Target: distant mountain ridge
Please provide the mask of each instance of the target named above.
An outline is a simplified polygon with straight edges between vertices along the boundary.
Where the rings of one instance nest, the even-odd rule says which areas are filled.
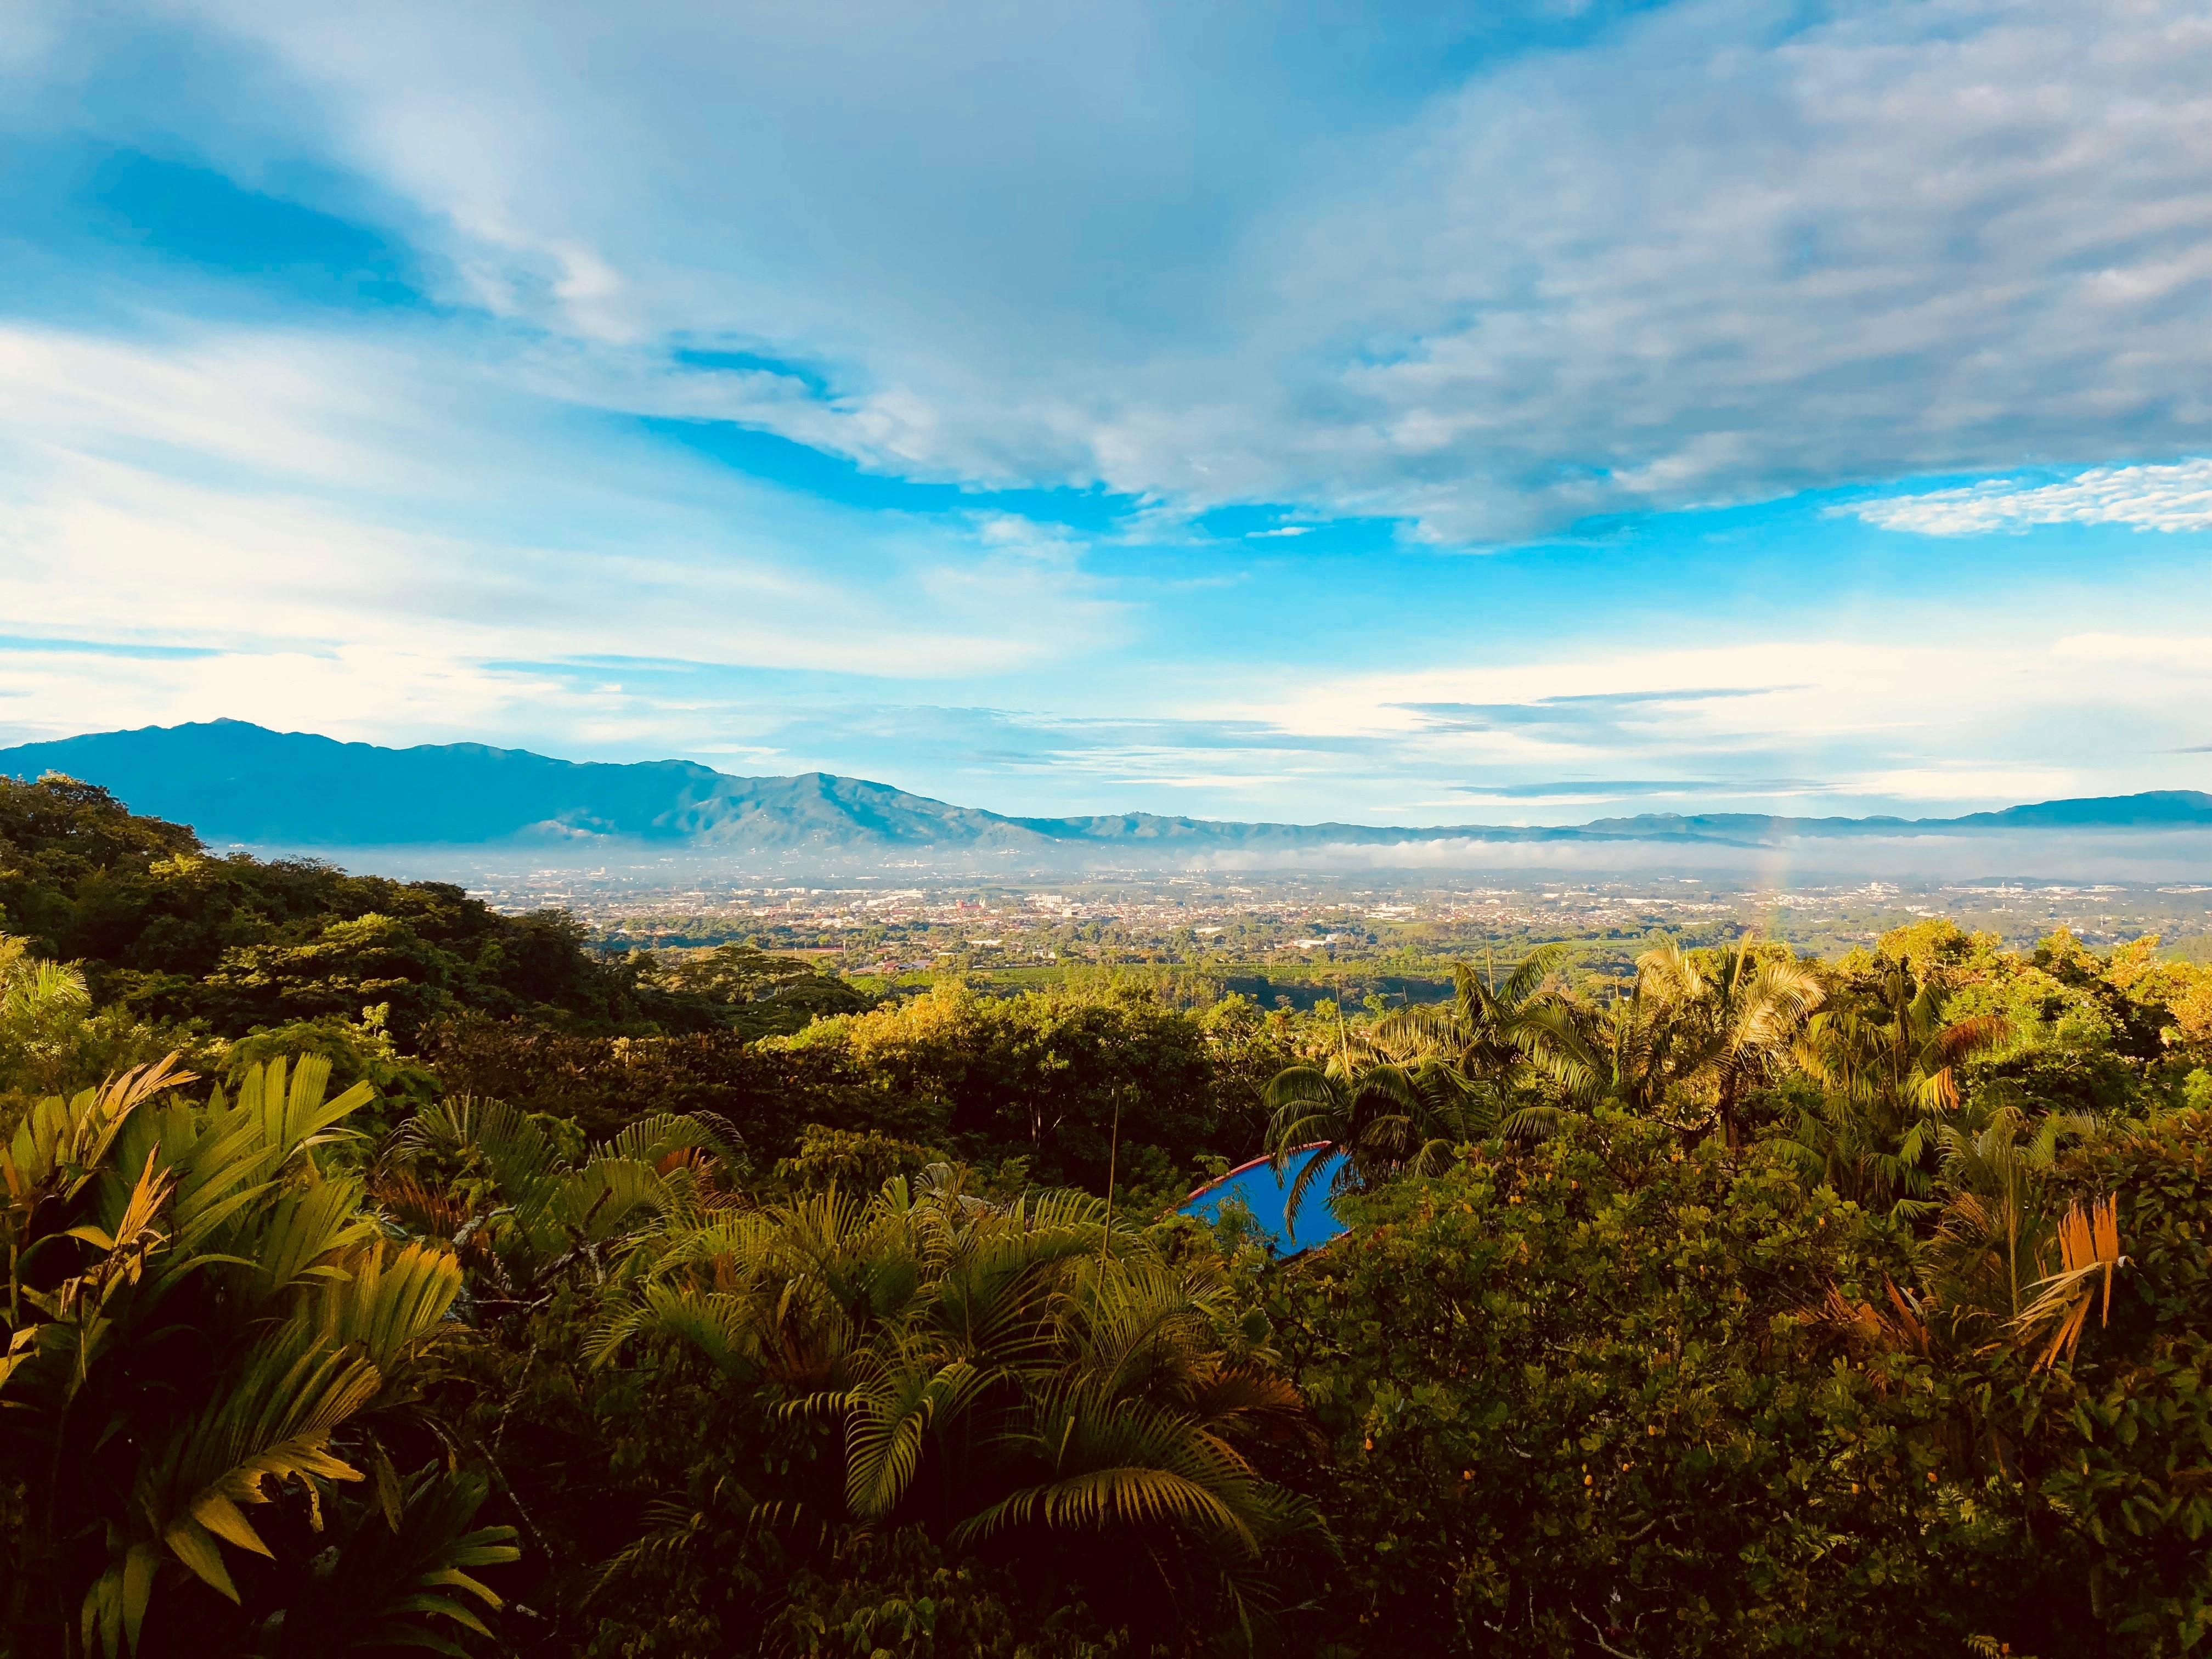
[[[2039,803],[1943,819],[1792,817],[1752,814],[1645,814],[1553,829],[1473,824],[1431,828],[1230,822],[1142,813],[1024,818],[947,804],[880,783],[813,771],[792,776],[736,777],[691,762],[579,763],[470,743],[392,749],[220,720],[94,734],[0,750],[0,775],[32,778],[53,770],[108,788],[136,810],[192,825],[210,842],[298,848],[628,842],[736,854],[876,855],[937,851],[1152,855],[1484,842],[1690,842],[1747,847],[1813,838],[1954,836],[2005,831],[2212,830],[2212,793],[2179,790]]]

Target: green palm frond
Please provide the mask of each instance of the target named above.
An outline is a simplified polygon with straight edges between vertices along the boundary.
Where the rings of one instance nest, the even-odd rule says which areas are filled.
[[[181,1069],[179,1055],[173,1054],[158,1062],[123,1073],[98,1089],[86,1090],[67,1099],[53,1095],[35,1102],[0,1155],[0,1176],[3,1176],[12,1201],[21,1204],[34,1191],[62,1177],[70,1183],[62,1195],[71,1195],[105,1161],[116,1138],[138,1109],[166,1091],[194,1080],[194,1075]]]
[[[646,1285],[635,1302],[617,1305],[593,1330],[586,1345],[586,1358],[594,1366],[610,1364],[624,1346],[640,1337],[659,1334],[683,1340],[726,1374],[750,1380],[763,1369],[757,1309],[751,1298],[662,1283]]]
[[[919,1471],[927,1437],[955,1419],[994,1380],[993,1373],[957,1358],[939,1365],[931,1363],[926,1348],[878,1350],[864,1358],[854,1383],[837,1394],[818,1397],[818,1409],[833,1410],[844,1420],[848,1504],[854,1516],[866,1520],[881,1519],[896,1509]]]
[[[595,1156],[628,1159],[656,1167],[676,1154],[701,1151],[726,1164],[737,1164],[741,1155],[742,1139],[727,1120],[709,1113],[654,1114],[629,1123],[604,1146],[595,1149]]]
[[[526,1113],[495,1098],[460,1096],[447,1097],[415,1115],[400,1130],[398,1142],[403,1154],[416,1157],[439,1154],[479,1157],[498,1191],[511,1202],[521,1200],[560,1167],[559,1152]]]
[[[1563,963],[1569,954],[1569,947],[1563,943],[1540,946],[1531,951],[1492,993],[1493,1002],[1502,1009],[1518,1011],[1522,1008]]]
[[[374,1097],[372,1086],[363,1080],[333,1098],[325,1098],[331,1062],[325,1056],[307,1053],[289,1066],[281,1055],[245,1069],[238,1081],[237,1109],[258,1118],[264,1143],[288,1157],[294,1152],[325,1143],[339,1121]]]
[[[271,1553],[246,1516],[244,1507],[269,1502],[268,1481],[359,1480],[363,1475],[330,1449],[336,1430],[375,1397],[383,1376],[369,1360],[325,1346],[315,1323],[303,1316],[272,1334],[242,1357],[234,1386],[210,1403],[172,1436],[161,1454],[143,1468],[131,1496],[134,1519],[144,1531],[129,1540],[133,1546],[155,1540],[198,1578],[235,1602],[239,1595],[222,1559],[219,1542],[266,1556]],[[129,1574],[126,1559],[111,1566],[110,1574]],[[131,1623],[134,1608],[126,1598],[123,1617]]]
[[[1322,1067],[1293,1066],[1277,1073],[1262,1092],[1271,1115],[1266,1141],[1273,1167],[1279,1173],[1289,1170],[1292,1158],[1307,1153],[1288,1187],[1285,1213],[1294,1221],[1325,1169],[1335,1168],[1339,1188],[1369,1182],[1407,1170],[1427,1174],[1445,1165],[1456,1145],[1487,1131],[1497,1121],[1497,1097],[1490,1084],[1475,1085],[1453,1060],[1432,1057],[1401,1060],[1346,1042]],[[1322,1154],[1334,1151],[1346,1155],[1343,1166],[1332,1165]]]
[[[300,1599],[270,1622],[261,1649],[271,1659],[302,1659],[329,1653],[385,1652],[404,1646],[460,1657],[468,1651],[443,1632],[447,1626],[490,1638],[480,1609],[496,1611],[502,1599],[474,1575],[477,1570],[519,1559],[513,1528],[473,1526],[489,1490],[483,1476],[445,1472],[432,1464],[406,1480],[397,1515],[388,1521],[381,1510],[361,1506],[331,1535],[327,1569],[311,1577]]]
[[[1187,1389],[1188,1405],[1196,1425],[1212,1434],[1248,1431],[1256,1438],[1318,1450],[1326,1443],[1300,1392],[1286,1376],[1254,1366],[1201,1369]]]
[[[964,1521],[954,1534],[956,1540],[984,1539],[1013,1527],[1035,1524],[1055,1530],[1097,1529],[1111,1526],[1181,1534],[1249,1558],[1259,1553],[1268,1490],[1243,1456],[1190,1413],[1138,1399],[1113,1399],[1079,1385],[1051,1391],[1036,1401],[1026,1419],[1002,1436],[1005,1445],[1039,1463],[1047,1478],[1017,1488]]]
[[[1497,1132],[1504,1139],[1527,1143],[1545,1140],[1558,1133],[1566,1115],[1560,1107],[1541,1104],[1530,1104],[1517,1108],[1504,1115],[1498,1122]]]
[[[1942,1139],[1937,1128],[1961,1109],[1957,1068],[1969,1060],[1996,1053],[2014,1039],[2013,1026],[2000,1016],[1977,1016],[1955,1021],[1947,1019],[1945,990],[1936,978],[1917,979],[1906,963],[1885,961],[1875,976],[1866,1006],[1814,1012],[1793,1048],[1793,1061],[1824,1093],[1819,1111],[1803,1115],[1796,1139],[1820,1156],[1839,1193],[1866,1202],[1921,1198],[1929,1190],[1931,1155]]]

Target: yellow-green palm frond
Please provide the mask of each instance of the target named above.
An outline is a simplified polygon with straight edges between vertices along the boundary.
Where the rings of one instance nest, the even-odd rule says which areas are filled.
[[[410,1232],[452,1242],[477,1214],[477,1207],[465,1194],[452,1188],[407,1174],[387,1170],[380,1172],[369,1186],[368,1194],[388,1219]],[[470,1243],[479,1254],[485,1242],[480,1228],[471,1234]]]
[[[958,1416],[994,1379],[994,1372],[959,1358],[935,1364],[926,1352],[895,1349],[866,1356],[847,1389],[801,1402],[802,1408],[834,1413],[844,1422],[848,1505],[854,1516],[866,1520],[881,1519],[895,1510],[918,1474],[927,1436]]]
[[[561,1169],[560,1152],[526,1112],[490,1097],[450,1096],[418,1113],[400,1128],[397,1144],[403,1155],[417,1158],[443,1154],[463,1159],[478,1158],[501,1194],[510,1203],[522,1202],[540,1182]]]
[[[1426,1056],[1443,1056],[1455,1053],[1462,1024],[1449,1004],[1415,1004],[1389,1012],[1378,1021],[1368,1038],[1371,1048],[1379,1054],[1404,1062]]]
[[[726,1375],[750,1380],[763,1370],[761,1338],[767,1325],[756,1298],[664,1284],[644,1285],[635,1301],[616,1306],[605,1315],[586,1339],[585,1352],[589,1364],[605,1366],[634,1339],[665,1334],[684,1341]]]
[[[1636,959],[1638,988],[1662,1003],[1685,1003],[1697,1000],[1708,991],[1708,980],[1694,956],[1670,935],[1656,935],[1651,944]]]
[[[462,1272],[457,1257],[442,1245],[415,1242],[394,1249],[380,1241],[347,1256],[321,1293],[321,1312],[331,1340],[359,1350],[382,1373],[391,1373],[436,1332],[461,1289]]]
[[[237,1109],[258,1117],[264,1142],[287,1156],[296,1150],[325,1143],[340,1121],[373,1097],[374,1091],[366,1081],[358,1082],[334,1098],[325,1099],[331,1064],[326,1056],[307,1053],[289,1064],[280,1055],[260,1065],[246,1066],[237,1079]]]
[[[515,1206],[517,1225],[539,1250],[556,1252],[581,1243],[605,1243],[641,1228],[653,1228],[667,1208],[667,1190],[659,1175],[650,1165],[625,1158],[601,1157],[576,1170],[542,1178]]]
[[[963,1522],[954,1534],[955,1541],[980,1540],[1015,1527],[1036,1525],[1054,1530],[1093,1530],[1116,1526],[1149,1531],[1166,1528],[1252,1559],[1260,1553],[1261,1531],[1269,1518],[1269,1490],[1244,1458],[1191,1414],[1138,1400],[1110,1400],[1083,1389],[1052,1391],[1036,1401],[1025,1420],[1002,1437],[1009,1450],[1036,1461],[1045,1478],[1017,1489]]]
[[[379,1235],[374,1222],[361,1212],[364,1190],[359,1179],[349,1176],[325,1176],[280,1193],[266,1208],[252,1255],[268,1295],[277,1295],[300,1284],[343,1278],[346,1271],[334,1260]]]
[[[1254,1438],[1319,1450],[1327,1440],[1300,1390],[1290,1378],[1255,1366],[1208,1366],[1200,1370],[1185,1395],[1194,1420],[1209,1432],[1226,1436],[1249,1435]]]
[[[235,1602],[239,1598],[218,1546],[222,1543],[264,1555],[270,1553],[243,1510],[269,1501],[267,1481],[360,1480],[362,1474],[330,1449],[335,1431],[375,1397],[383,1378],[366,1358],[325,1346],[313,1321],[295,1318],[238,1358],[233,1383],[176,1431],[159,1455],[143,1467],[131,1496],[134,1526],[94,1594],[106,1606],[112,1598],[126,1632],[143,1619],[153,1578],[136,1573],[133,1552],[155,1540],[196,1577]]]
[[[736,1164],[742,1158],[742,1138],[726,1120],[710,1113],[650,1115],[629,1123],[604,1146],[594,1149],[594,1156],[625,1158],[659,1167],[682,1153],[702,1152],[726,1164]]]
[[[68,1099],[51,1095],[34,1103],[0,1155],[0,1169],[13,1202],[21,1204],[58,1177],[81,1182],[106,1160],[110,1147],[136,1111],[165,1091],[195,1080],[193,1074],[182,1069],[179,1055],[173,1053],[157,1062],[125,1072],[99,1088],[82,1091]]]
[[[1069,1372],[1115,1396],[1162,1382],[1181,1388],[1214,1347],[1214,1332],[1223,1313],[1223,1285],[1218,1273],[1205,1267],[1187,1269],[1140,1258],[1091,1264],[1073,1290],[1060,1299],[1059,1337],[1072,1349],[1066,1362]]]
[[[459,1291],[459,1269],[448,1251],[417,1244],[393,1252],[381,1242],[356,1176],[319,1170],[313,1152],[366,1095],[356,1090],[326,1100],[327,1066],[316,1061],[248,1067],[234,1100],[218,1087],[204,1105],[155,1097],[183,1079],[173,1064],[141,1070],[36,1115],[8,1152],[13,1181],[45,1160],[40,1247],[75,1252],[54,1294],[23,1284],[21,1250],[13,1249],[9,1356],[0,1383],[24,1426],[117,1466],[127,1498],[104,1510],[95,1495],[58,1483],[41,1500],[90,1538],[107,1534],[106,1558],[88,1584],[76,1585],[83,1643],[109,1656],[136,1646],[170,1562],[236,1601],[227,1552],[272,1553],[248,1512],[291,1491],[303,1495],[318,1528],[331,1484],[363,1479],[337,1441],[343,1431],[364,1435],[381,1469],[370,1413],[405,1405],[418,1376],[415,1362]],[[162,1391],[149,1398],[144,1343],[193,1330],[208,1364],[161,1377]]]

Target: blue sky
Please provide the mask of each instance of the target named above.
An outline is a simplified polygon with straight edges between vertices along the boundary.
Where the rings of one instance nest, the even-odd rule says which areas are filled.
[[[1246,5],[441,5],[74,4],[0,0],[0,742],[222,715],[380,742],[491,740],[584,759],[688,756],[743,773],[836,769],[993,808],[1407,822],[1553,822],[1677,807],[1940,812],[2034,798],[2212,784],[2212,22],[2184,3]]]

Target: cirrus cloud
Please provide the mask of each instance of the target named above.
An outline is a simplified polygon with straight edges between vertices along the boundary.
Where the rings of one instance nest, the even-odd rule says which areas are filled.
[[[2171,465],[2090,469],[2067,481],[2037,485],[2002,479],[1972,486],[1877,499],[1839,509],[1882,528],[1940,536],[1972,535],[2058,524],[2113,524],[2165,532],[2212,529],[2212,459],[2197,459]]]

